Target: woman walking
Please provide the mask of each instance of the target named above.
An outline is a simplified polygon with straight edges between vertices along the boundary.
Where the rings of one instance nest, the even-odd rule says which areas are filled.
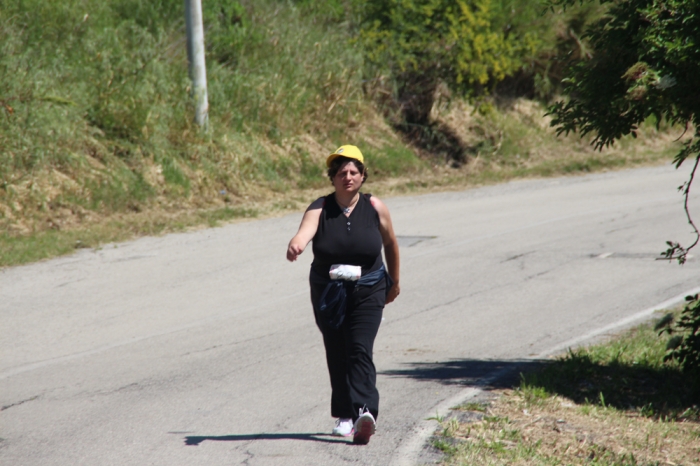
[[[392,302],[399,294],[399,250],[388,209],[379,198],[359,192],[367,176],[362,152],[353,145],[343,145],[327,158],[328,175],[335,189],[332,193],[313,202],[304,213],[298,232],[289,243],[286,256],[289,261],[295,261],[311,240],[314,257],[310,273],[311,300],[317,325],[322,333],[332,390],[330,414],[338,420],[332,434],[342,436],[353,436],[354,443],[367,444],[375,431],[379,402],[379,394],[376,388],[376,371],[372,357],[374,340],[381,322],[384,305]],[[382,245],[386,256],[386,267],[382,259]]]

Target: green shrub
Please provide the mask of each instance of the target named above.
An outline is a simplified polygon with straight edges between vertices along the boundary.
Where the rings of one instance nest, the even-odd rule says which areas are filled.
[[[492,80],[499,81],[519,68],[521,63],[517,60],[523,49],[534,50],[536,38],[529,34],[516,39],[495,27],[491,0],[378,0],[366,4],[362,9],[362,24],[359,39],[365,50],[367,60],[380,70],[387,68],[396,84],[396,98],[407,123],[425,125],[428,121],[438,83],[445,82],[453,92],[472,94]]]
[[[493,15],[494,27],[519,40],[528,36],[536,38],[533,48],[523,49],[518,57],[521,66],[515,73],[495,85],[496,94],[518,97],[522,96],[541,99],[547,101],[559,92],[565,68],[572,63],[590,58],[591,50],[584,36],[585,28],[604,14],[606,6],[596,2],[582,2],[572,5],[563,11],[547,11],[548,1],[544,0],[525,2],[514,0],[493,0]]]
[[[667,353],[664,358],[664,361],[676,361],[684,371],[688,373],[694,373],[700,376],[700,294],[687,296],[685,299],[687,303],[678,320],[674,323],[672,314],[670,314],[657,325],[657,329],[661,329],[659,335],[667,333],[671,336],[667,345]]]

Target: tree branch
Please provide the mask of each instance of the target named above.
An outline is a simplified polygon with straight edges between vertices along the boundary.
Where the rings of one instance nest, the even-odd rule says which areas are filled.
[[[691,249],[697,245],[700,240],[700,232],[695,224],[692,219],[689,209],[689,199],[690,189],[693,182],[696,171],[700,162],[700,154],[697,154],[695,162],[689,180],[684,191],[684,208],[689,224],[692,226],[696,236],[695,240],[691,246],[687,250],[687,251]]]
[[[678,242],[666,241],[669,247],[666,251],[661,253],[662,257],[658,260],[677,260],[680,265],[684,264],[686,262],[689,251],[695,247],[700,241],[700,232],[693,220],[689,210],[689,199],[690,191],[695,175],[697,169],[700,162],[700,153],[696,157],[695,162],[688,181],[679,187],[679,190],[683,190],[684,200],[684,208],[688,222],[693,228],[695,236],[695,240],[690,246],[686,248],[682,246]]]

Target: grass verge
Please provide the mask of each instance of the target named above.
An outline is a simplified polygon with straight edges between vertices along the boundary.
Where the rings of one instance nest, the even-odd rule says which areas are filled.
[[[445,453],[443,465],[700,465],[700,380],[695,380],[682,373],[676,365],[663,362],[666,339],[658,337],[651,324],[645,324],[609,342],[573,351],[545,364],[541,369],[521,375],[521,385],[512,389],[500,390],[490,403],[462,405],[440,423],[440,428],[432,444]]]

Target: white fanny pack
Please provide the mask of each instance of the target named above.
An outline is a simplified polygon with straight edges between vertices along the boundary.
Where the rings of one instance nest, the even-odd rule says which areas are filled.
[[[361,276],[361,266],[357,266],[344,264],[333,264],[330,269],[329,273],[331,280],[336,280],[357,281]]]

